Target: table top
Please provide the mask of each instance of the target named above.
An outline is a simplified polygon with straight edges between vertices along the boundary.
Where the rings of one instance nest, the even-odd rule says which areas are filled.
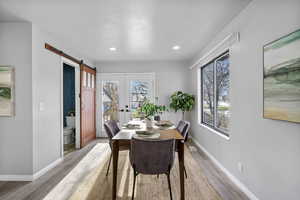
[[[163,130],[159,129],[157,126],[153,125],[153,129],[150,130],[153,132],[158,133],[160,134],[159,139],[169,139],[182,140],[184,139],[180,132],[176,130],[174,126],[168,128]],[[137,129],[127,129],[123,128],[120,132],[113,137],[112,140],[131,140],[134,134],[135,135],[137,130],[147,130],[144,123],[140,122],[128,122],[134,124],[136,124],[137,123],[141,125],[141,128]]]

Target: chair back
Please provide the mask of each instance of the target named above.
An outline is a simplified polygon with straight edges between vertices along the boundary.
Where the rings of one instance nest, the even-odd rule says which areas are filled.
[[[107,122],[105,123],[104,124],[104,128],[109,139],[109,140],[113,140],[111,139],[115,136],[114,135],[111,129],[109,124]]]
[[[185,142],[188,138],[188,134],[190,127],[190,122],[182,120],[180,120],[176,128],[181,134],[183,137]]]
[[[117,122],[115,120],[111,120],[106,123],[109,125],[109,126],[113,134],[114,137],[120,130],[120,127],[119,129]]]
[[[175,139],[159,140],[145,140],[134,138],[133,137],[131,141],[130,158],[131,164],[137,173],[148,174],[156,174],[169,173],[173,165],[175,153]]]

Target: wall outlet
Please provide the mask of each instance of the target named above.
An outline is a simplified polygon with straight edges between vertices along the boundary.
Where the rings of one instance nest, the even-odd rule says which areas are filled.
[[[244,167],[242,163],[240,162],[238,162],[238,169],[240,173],[243,173],[244,169]]]

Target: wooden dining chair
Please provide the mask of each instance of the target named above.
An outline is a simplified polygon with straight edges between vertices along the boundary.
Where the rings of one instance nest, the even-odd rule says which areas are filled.
[[[104,124],[104,128],[108,137],[109,141],[110,149],[111,147],[111,152],[108,166],[106,176],[108,175],[110,167],[112,156],[112,139],[120,130],[118,126],[116,121],[112,120],[109,121],[105,123]],[[121,148],[120,150],[122,150]]]
[[[186,142],[188,138],[188,134],[190,127],[190,122],[182,120],[180,120],[176,128],[181,134],[183,137],[185,142]],[[184,172],[187,179],[187,174],[186,169],[184,164]],[[178,148],[176,144],[176,146],[175,151],[178,152]]]
[[[170,172],[174,162],[175,152],[175,139],[159,140],[145,140],[134,138],[132,138],[131,142],[130,157],[130,161],[134,171],[134,181],[132,195],[132,199],[134,199],[134,195],[136,180],[137,175],[142,174],[154,175],[159,174],[166,174],[168,180],[168,184],[170,196],[170,199],[172,200],[172,195],[170,177]]]

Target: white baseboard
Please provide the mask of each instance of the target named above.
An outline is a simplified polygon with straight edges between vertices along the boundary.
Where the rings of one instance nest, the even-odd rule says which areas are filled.
[[[212,160],[215,165],[219,167],[220,170],[226,174],[233,183],[237,185],[240,189],[241,190],[252,200],[259,200],[255,195],[255,194],[250,191],[243,183],[227,170],[216,158],[212,155],[199,143],[195,139],[191,137],[191,138],[197,147],[198,147]]]
[[[60,158],[51,163],[47,166],[37,172],[33,175],[33,180],[35,180],[40,177],[46,173],[50,170],[57,166],[57,165],[63,161],[63,158]]]
[[[46,173],[50,170],[52,169],[60,163],[64,159],[60,158],[58,159],[36,173],[32,175],[0,175],[0,181],[33,181],[35,180]]]
[[[33,176],[31,175],[0,175],[0,181],[31,181],[33,180]]]

